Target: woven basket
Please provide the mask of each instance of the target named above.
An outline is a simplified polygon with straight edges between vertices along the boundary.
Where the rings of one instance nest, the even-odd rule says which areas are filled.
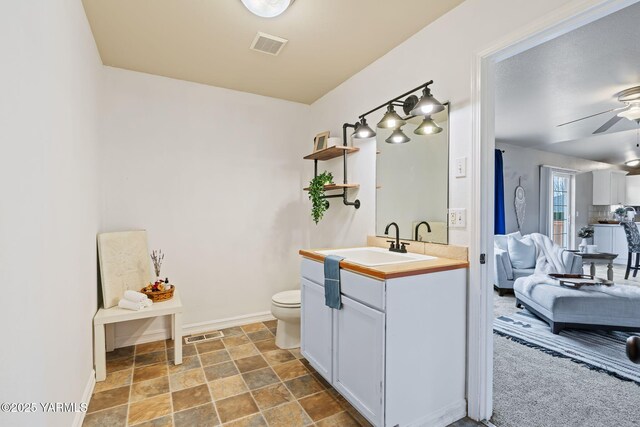
[[[140,291],[143,293],[150,299],[154,302],[160,302],[169,300],[173,297],[175,286],[172,286],[171,289],[164,291],[146,291],[144,288]]]

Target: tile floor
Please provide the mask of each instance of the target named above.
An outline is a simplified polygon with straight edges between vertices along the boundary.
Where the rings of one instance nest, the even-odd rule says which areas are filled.
[[[197,426],[201,427],[212,426],[311,426],[326,427],[370,426],[368,422],[310,367],[297,348],[290,351],[278,349],[274,339],[276,320],[224,329],[224,339],[183,346],[183,365],[173,365],[173,344],[171,340],[154,342],[118,349],[107,354],[107,377],[105,381],[97,383],[85,417],[84,426]]]

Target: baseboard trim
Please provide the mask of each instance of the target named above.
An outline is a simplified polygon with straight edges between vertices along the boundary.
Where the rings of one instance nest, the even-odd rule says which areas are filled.
[[[183,325],[183,335],[188,335],[215,330],[244,325],[246,324],[265,321],[274,319],[270,311],[265,311],[250,314],[189,324]],[[132,336],[124,336],[116,337],[115,342],[115,347],[118,348],[171,338],[170,331],[171,330],[165,328],[161,329],[149,330],[138,335]]]
[[[442,426],[446,426],[465,417],[467,414],[467,401],[464,399],[457,402],[455,402],[407,425],[407,427],[421,427]]]
[[[82,398],[81,403],[89,404],[92,395],[96,384],[95,371],[93,368],[90,372],[89,378],[85,387]],[[81,427],[85,418],[86,412],[82,411],[80,412],[76,412],[72,426],[75,427]]]

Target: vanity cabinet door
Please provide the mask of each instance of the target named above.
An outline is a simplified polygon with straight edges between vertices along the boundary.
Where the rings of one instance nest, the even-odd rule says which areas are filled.
[[[384,390],[385,318],[384,313],[368,307],[343,295],[342,300],[343,307],[339,310],[335,310],[334,335],[334,366],[333,385],[339,392],[371,422],[377,426],[383,426]]]
[[[301,351],[303,355],[311,364],[327,381],[331,381],[332,375],[332,336],[333,322],[332,309],[325,305],[324,288],[302,277],[301,282]]]

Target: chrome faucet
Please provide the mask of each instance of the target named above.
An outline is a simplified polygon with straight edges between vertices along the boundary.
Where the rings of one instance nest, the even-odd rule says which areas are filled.
[[[423,222],[418,223],[415,228],[415,239],[413,240],[420,241],[419,236],[419,229],[422,224],[425,224],[427,227],[428,233],[431,233],[431,228],[428,222],[425,221],[421,221]]]
[[[396,230],[396,234],[395,241],[391,240],[386,241],[391,243],[389,250],[394,252],[405,253],[407,252],[406,247],[409,243],[400,242],[399,233],[399,228],[396,222],[391,222],[386,226],[385,231],[385,235],[388,235],[390,226],[394,226]]]

